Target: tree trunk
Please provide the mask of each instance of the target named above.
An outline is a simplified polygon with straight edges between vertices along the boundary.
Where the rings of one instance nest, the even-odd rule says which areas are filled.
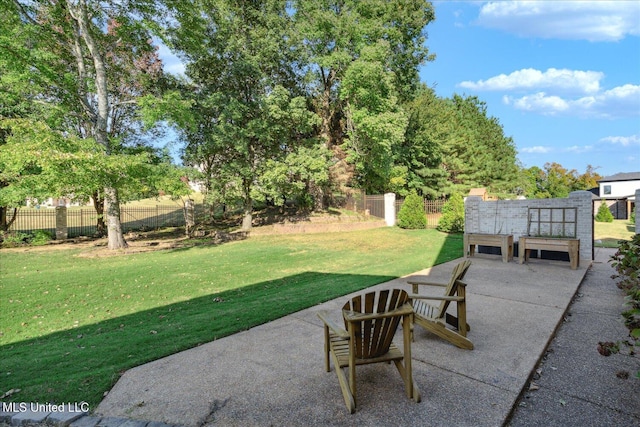
[[[253,202],[251,196],[251,187],[249,179],[245,179],[243,184],[244,190],[244,209],[241,229],[244,231],[249,231],[252,227],[252,218]]]
[[[106,224],[104,218],[104,198],[99,195],[101,194],[97,191],[93,191],[92,197],[94,202],[94,207],[96,211],[97,216],[96,229],[96,236],[101,237],[107,235],[107,231]]]
[[[105,147],[106,155],[110,154],[110,145],[107,130],[109,110],[108,87],[107,74],[104,60],[99,50],[99,45],[93,37],[90,27],[92,24],[88,14],[86,0],[80,0],[76,6],[69,5],[70,14],[77,23],[82,39],[86,45],[95,69],[95,81],[97,105],[97,112],[95,107],[91,108],[92,118],[92,127],[93,135],[98,143]],[[120,210],[117,187],[105,186],[105,197],[104,210],[106,214],[108,241],[109,249],[126,248],[127,244],[124,238],[120,221]],[[82,59],[78,57],[78,62],[82,64]]]
[[[7,222],[8,212],[10,208],[6,207],[0,207],[0,231],[8,231],[9,228],[15,220],[17,215],[17,208],[13,208],[13,215],[11,220]]]
[[[120,218],[120,207],[117,190],[114,188],[105,188],[104,206],[104,210],[106,218],[108,235],[108,249],[119,249],[128,247],[127,243],[124,239]]]

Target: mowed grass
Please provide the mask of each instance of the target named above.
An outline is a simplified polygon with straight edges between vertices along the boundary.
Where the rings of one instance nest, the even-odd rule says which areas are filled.
[[[462,256],[462,235],[450,235],[431,230],[408,231],[397,228],[381,228],[372,230],[338,233],[260,236],[226,244],[98,258],[79,257],[79,250],[0,251],[0,394],[20,388],[8,400],[60,403],[86,401],[94,407],[127,369],[252,327],[331,299]]]
[[[613,248],[617,248],[620,240],[631,240],[635,233],[635,224],[633,224],[627,220],[615,220],[610,223],[594,221],[594,234],[595,246]]]

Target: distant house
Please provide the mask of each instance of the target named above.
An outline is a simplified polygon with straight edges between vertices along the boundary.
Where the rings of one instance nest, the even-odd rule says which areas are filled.
[[[597,197],[606,203],[613,215],[617,219],[629,219],[629,216],[635,207],[635,195],[636,189],[640,189],[640,172],[631,172],[629,173],[619,173],[611,176],[605,177],[598,181],[599,184]],[[600,205],[594,207],[595,213]]]
[[[494,196],[489,194],[486,188],[482,187],[484,188],[474,188],[470,189],[468,196],[473,196],[480,197],[483,201],[492,200],[497,200],[497,197]]]

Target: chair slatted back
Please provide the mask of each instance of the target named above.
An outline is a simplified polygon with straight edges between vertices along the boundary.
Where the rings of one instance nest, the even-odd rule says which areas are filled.
[[[457,282],[462,280],[466,274],[471,264],[471,260],[466,260],[459,263],[455,266],[450,280],[445,289],[444,296],[455,296],[457,292],[458,283]],[[450,301],[442,301],[439,307],[438,318],[444,317],[448,308]]]
[[[345,320],[345,326],[348,330],[351,322],[355,337],[355,353],[357,358],[366,359],[378,357],[387,353],[402,316],[399,314],[355,322]],[[367,314],[377,314],[390,313],[408,303],[409,299],[407,292],[399,289],[394,289],[390,294],[389,290],[364,294],[364,301],[360,294],[343,305],[343,311]]]

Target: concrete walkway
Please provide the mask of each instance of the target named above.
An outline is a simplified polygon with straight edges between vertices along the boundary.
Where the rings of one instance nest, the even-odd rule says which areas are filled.
[[[600,341],[619,341],[627,339],[629,331],[624,325],[620,314],[624,307],[624,293],[616,287],[611,277],[615,272],[608,262],[615,249],[597,249],[595,260],[592,267],[588,272],[557,333],[534,374],[533,387],[528,387],[522,398],[514,408],[514,413],[509,423],[510,427],[550,426],[640,426],[640,379],[634,377],[640,370],[640,354],[630,358],[628,353],[603,357],[596,351]]]
[[[502,263],[500,256],[478,255],[472,259],[473,263],[467,275],[469,337],[476,347],[473,351],[462,350],[417,327],[413,346],[414,378],[422,394],[422,402],[416,404],[405,397],[401,380],[393,365],[374,365],[358,367],[358,411],[351,416],[345,408],[335,372],[326,373],[323,368],[323,330],[316,312],[329,309],[340,320],[340,308],[348,296],[293,314],[272,322],[130,370],[118,382],[95,411],[96,416],[149,420],[187,426],[344,425],[499,426],[504,424],[546,349],[588,270],[588,265],[582,264],[578,270],[571,270],[567,262],[532,259],[529,264]],[[408,289],[407,280],[427,276],[430,281],[446,281],[457,260],[373,287]]]

